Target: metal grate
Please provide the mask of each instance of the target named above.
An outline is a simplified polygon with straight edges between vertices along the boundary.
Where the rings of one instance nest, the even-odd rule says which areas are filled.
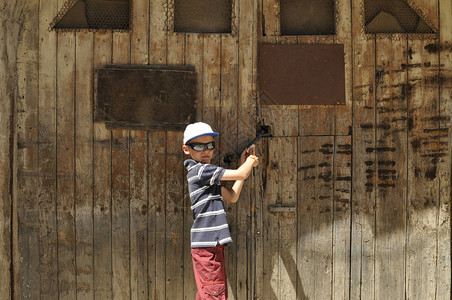
[[[130,22],[131,0],[72,0],[65,3],[52,25],[52,28],[57,29],[113,29],[128,30],[130,26]]]
[[[280,0],[280,13],[281,35],[328,35],[335,34],[335,7],[334,0]]]
[[[174,0],[174,31],[177,32],[216,33],[232,33],[232,0]]]
[[[365,33],[433,33],[435,32],[419,15],[408,3],[406,0],[365,0],[364,4],[365,16]]]

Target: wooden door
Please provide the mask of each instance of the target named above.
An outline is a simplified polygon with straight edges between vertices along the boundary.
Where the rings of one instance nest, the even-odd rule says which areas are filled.
[[[261,158],[256,185],[257,192],[255,222],[256,226],[255,235],[256,246],[255,255],[255,295],[257,299],[315,299],[348,298],[349,289],[350,237],[351,141],[350,136],[311,136],[307,137],[289,137],[265,138],[259,145]]]

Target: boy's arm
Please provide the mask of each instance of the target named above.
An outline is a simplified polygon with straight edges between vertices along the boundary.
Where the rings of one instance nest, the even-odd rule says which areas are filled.
[[[244,182],[244,180],[236,180],[231,189],[224,187],[221,188],[221,193],[223,200],[233,203],[235,203],[238,201]]]
[[[248,177],[251,172],[252,168],[258,164],[258,159],[256,156],[250,155],[242,165],[237,169],[236,170],[230,169],[225,170],[224,174],[220,180],[222,181],[239,180],[244,180]]]
[[[247,149],[243,152],[241,156],[241,166],[236,170],[226,170],[221,180],[236,180],[231,189],[223,187],[221,188],[221,192],[223,200],[234,203],[238,201],[240,193],[244,184],[244,180],[248,177],[253,167],[257,166],[258,162],[258,158],[254,154],[254,147],[251,151]]]

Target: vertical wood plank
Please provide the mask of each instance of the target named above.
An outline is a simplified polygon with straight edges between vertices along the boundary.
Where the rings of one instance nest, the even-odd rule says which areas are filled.
[[[186,64],[194,67],[197,74],[197,88],[196,111],[196,117],[197,121],[201,121],[203,116],[203,89],[202,91],[203,85],[203,38],[202,34],[187,33],[185,40],[185,62]]]
[[[75,34],[68,32],[59,32],[58,37],[57,60],[57,103],[56,108],[57,112],[56,116],[57,152],[56,158],[57,162],[57,216],[58,238],[58,277],[59,297],[71,299],[76,298],[75,253],[75,197],[74,174],[75,170],[74,141],[75,135],[74,118],[75,74]]]
[[[131,273],[131,299],[141,299],[148,298],[148,287],[147,283],[148,259],[147,240],[148,242],[147,222],[148,214],[147,183],[148,164],[147,159],[147,136],[145,131],[132,131],[130,141],[130,223],[130,253],[131,259],[130,263]]]
[[[203,94],[202,101],[203,114],[202,121],[210,125],[215,130],[219,130],[220,126],[220,82],[221,78],[220,73],[220,53],[221,41],[219,35],[204,35],[204,52],[203,57],[204,61],[202,74],[203,72],[203,86],[202,90]],[[213,164],[218,164],[219,160],[218,156],[214,158]]]
[[[148,228],[149,236],[148,244],[149,252],[149,265],[148,269],[149,285],[149,299],[165,299],[165,277],[166,279],[165,264],[166,260],[165,255],[165,232],[166,180],[165,172],[166,168],[166,133],[163,131],[150,131],[149,136],[148,169],[149,203]]]
[[[263,290],[262,294],[264,299],[279,299],[279,285],[280,281],[278,252],[279,248],[279,214],[268,212],[268,206],[278,204],[278,184],[279,180],[278,163],[278,154],[279,150],[278,143],[278,138],[265,138],[264,146],[266,148],[262,157],[262,162],[266,164],[265,180],[262,197],[263,207],[263,223],[262,227],[263,241]]]
[[[333,293],[333,299],[350,299],[350,263],[355,263],[350,261],[350,239],[351,199],[352,177],[351,178],[352,151],[351,136],[336,136],[334,144],[334,156],[333,183],[334,187],[333,196],[333,285],[332,289]]]
[[[179,298],[184,285],[184,252],[191,249],[184,249],[184,224],[180,221],[184,219],[184,195],[183,190],[185,177],[184,179],[183,153],[181,149],[181,145],[183,140],[183,132],[167,131],[166,178],[166,269],[166,299],[175,299]],[[168,42],[167,59],[167,63],[171,65],[183,65],[185,62],[185,34],[169,31],[167,38]]]
[[[262,38],[264,42],[270,42],[276,36],[280,36],[280,23],[279,21],[280,5],[279,1],[273,0],[262,0]]]
[[[375,221],[375,192],[377,163],[375,153],[371,149],[375,149],[375,39],[367,39],[362,31],[360,20],[364,15],[360,0],[352,0],[353,72],[353,137],[352,141],[354,154],[352,164],[353,183],[352,188],[352,214],[351,259],[352,263],[351,270],[351,291],[350,298],[359,299],[363,297],[375,298],[374,284],[375,280],[375,269],[374,265],[375,251],[375,239],[374,235]]]
[[[451,130],[452,100],[452,54],[451,50],[452,38],[452,1],[440,0],[439,3],[440,37],[439,43],[440,79],[440,91],[439,95],[440,99],[440,126],[439,143],[442,154],[438,155],[439,163],[438,172],[440,188],[440,195],[438,211],[438,245],[436,283],[436,297],[439,299],[449,299],[451,296],[451,225],[451,206],[450,202],[451,196],[451,165],[452,149],[451,145],[452,139]]]
[[[252,254],[253,256],[252,290],[251,296],[255,299],[264,299],[264,290],[266,285],[264,281],[264,262],[267,260],[264,258],[265,234],[264,236],[265,213],[266,209],[264,201],[264,193],[266,190],[266,172],[268,164],[268,139],[264,138],[256,143],[257,154],[259,157],[260,162],[254,172],[259,175],[254,177],[253,183],[256,191],[250,196],[255,198],[252,209],[255,227],[252,233],[254,236],[254,250]]]
[[[167,2],[166,0],[150,0],[150,13],[149,36],[149,64],[166,64],[167,54],[167,34],[165,30],[166,13],[164,7]]]
[[[190,234],[191,227],[193,223],[193,218],[191,208],[191,204],[186,179],[184,174],[184,207],[185,212],[184,217],[184,294],[184,299],[195,299],[197,289],[193,270],[191,253]],[[198,86],[196,107],[197,111],[197,115],[196,117],[197,121],[201,121],[202,117],[203,91],[202,93],[203,81],[203,38],[202,34],[193,34],[191,33],[186,35],[185,58],[185,63],[194,67],[197,74],[197,84]]]
[[[149,239],[148,244],[149,254],[148,278],[149,282],[149,299],[165,299],[165,285],[166,273],[165,264],[166,260],[165,245],[165,181],[165,158],[166,134],[163,130],[149,133],[149,187],[149,202],[150,214],[148,220],[148,225]],[[164,8],[167,0],[150,0],[149,48],[149,64],[167,64],[167,33],[165,29],[166,14]]]
[[[76,242],[75,248],[76,254],[77,298],[84,299],[92,299],[94,295],[93,276],[93,104],[93,34],[85,32],[76,33],[76,45],[75,112],[75,167],[76,171],[75,184]]]
[[[257,53],[258,1],[236,1],[235,6],[235,15],[238,19],[236,19],[238,44],[237,49],[237,92],[234,97],[238,97],[236,114],[237,122],[237,146],[236,151],[240,151],[255,135],[256,119],[256,105]],[[237,241],[237,247],[238,251],[237,256],[237,299],[251,299],[255,297],[254,280],[255,276],[254,269],[255,264],[254,225],[254,207],[256,203],[256,198],[254,180],[253,175],[257,173],[255,168],[252,174],[245,183],[242,191],[241,198],[237,205],[238,218],[237,223],[242,233]],[[257,152],[258,156],[260,152],[258,148]]]
[[[148,290],[148,227],[148,186],[147,173],[148,175],[147,147],[148,139],[146,131],[136,130],[130,131],[130,239],[130,266],[131,272],[130,276],[131,294],[131,299],[145,299],[149,297]],[[149,1],[137,1],[133,3],[133,14],[132,24],[133,30],[130,37],[131,48],[130,53],[132,64],[147,64],[149,59],[149,48]]]
[[[184,213],[183,180],[185,180],[184,176],[183,155],[181,148],[181,142],[183,139],[183,132],[167,131],[166,158],[166,217],[165,221],[166,225],[166,233],[165,237],[166,243],[166,299],[175,299],[182,298],[181,292],[183,287],[184,274],[183,270],[184,266],[184,250],[183,246],[184,226],[182,221]]]
[[[55,32],[48,32],[48,24],[53,18],[57,11],[57,3],[54,1],[40,1],[39,43],[39,127],[38,131],[39,137],[39,168],[42,175],[38,188],[39,210],[39,222],[40,226],[39,249],[40,257],[39,266],[41,287],[40,288],[40,297],[51,299],[58,297],[58,289],[57,264],[57,243],[56,198],[56,56],[57,38]]]
[[[353,77],[352,69],[353,61],[352,19],[351,1],[337,1],[336,14],[338,14],[338,18],[336,18],[336,34],[334,38],[334,44],[344,44],[344,58],[345,66],[344,64],[345,78],[345,93],[346,105],[338,105],[334,107],[334,118],[335,128],[334,135],[346,135],[351,134],[352,111]]]
[[[220,36],[221,49],[220,60],[220,72],[221,76],[220,81],[220,117],[221,131],[219,137],[220,150],[215,155],[220,157],[219,164],[223,165],[225,156],[236,152],[238,147],[237,144],[237,118],[238,96],[238,53],[237,40],[229,34]],[[228,295],[230,299],[242,299],[246,298],[246,289],[240,289],[240,281],[246,286],[247,267],[246,244],[246,231],[247,233],[246,218],[244,224],[239,224],[240,212],[246,214],[246,207],[241,212],[237,207],[244,202],[241,201],[237,203],[231,203],[225,202],[225,207],[227,214],[227,218],[233,242],[225,248],[226,265],[229,294]],[[238,164],[234,163],[233,165],[224,167],[231,168],[236,168]]]
[[[39,264],[39,228],[38,199],[36,191],[40,181],[39,162],[38,158],[39,148],[38,137],[39,117],[38,113],[39,109],[39,76],[39,0],[31,1],[25,6],[22,39],[17,48],[17,75],[18,99],[16,103],[17,125],[16,123],[17,140],[16,161],[17,177],[15,191],[17,206],[18,227],[17,232],[17,245],[12,257],[15,267],[14,276],[15,280],[14,285],[15,294],[10,298],[39,298],[40,289]],[[8,286],[3,281],[2,285]]]
[[[297,296],[301,299],[311,298],[316,299],[327,299],[332,298],[333,268],[332,238],[333,228],[333,170],[334,138],[330,136],[322,137],[300,137],[298,142],[299,146],[298,157],[298,225],[297,268],[300,277],[297,288]]]
[[[57,240],[56,247],[57,251],[56,256],[56,260],[52,262],[57,264],[58,275],[57,286],[58,292],[51,297],[57,297],[68,298],[75,297],[75,279],[74,260],[75,256],[74,207],[74,115],[74,91],[75,35],[70,33],[66,34],[57,34],[57,52],[55,57],[57,66],[56,75],[56,131],[56,152],[54,157],[56,166],[56,209],[55,213],[56,221]],[[42,251],[48,250],[43,247]],[[50,284],[55,285],[55,281]]]
[[[439,82],[435,79],[439,70],[439,57],[437,53],[430,53],[425,50],[425,45],[437,42],[433,40],[408,40],[408,49],[410,53],[406,67],[408,74],[408,110],[409,116],[408,143],[408,195],[407,252],[407,298],[419,297],[425,299],[432,298],[435,294],[436,282],[431,278],[435,278],[436,268],[437,238],[438,226],[437,221],[439,194],[439,179],[437,175],[438,155],[439,147],[438,143],[439,127],[439,101],[438,96]]]
[[[112,263],[111,216],[111,135],[110,131],[105,128],[105,123],[94,123],[94,225],[94,294],[95,298],[104,299],[112,299]],[[94,67],[101,67],[111,62],[111,46],[112,40],[111,33],[105,32],[99,32],[94,34],[94,46],[93,63]]]
[[[376,107],[377,111],[376,126],[376,147],[368,151],[375,151],[378,164],[377,170],[376,219],[376,229],[375,284],[376,298],[385,298],[390,297],[405,298],[405,274],[407,195],[406,191],[407,179],[407,76],[406,70],[401,70],[401,65],[407,63],[407,38],[396,39],[382,38],[376,41]]]
[[[129,130],[112,130],[112,153],[111,157],[112,161],[112,239],[112,267],[113,277],[112,281],[113,299],[119,299],[130,298],[130,239],[130,171],[129,167],[130,159]],[[112,62],[125,64],[129,62],[130,56],[130,38],[129,33],[113,32],[112,55]]]
[[[279,299],[297,299],[297,283],[298,279],[297,264],[297,212],[284,212],[279,214],[279,270],[279,281],[278,285],[279,293]],[[279,142],[278,161],[279,178],[278,183],[278,192],[279,204],[287,206],[297,206],[298,188],[297,175],[298,157],[298,139],[294,137],[290,138],[281,138]]]

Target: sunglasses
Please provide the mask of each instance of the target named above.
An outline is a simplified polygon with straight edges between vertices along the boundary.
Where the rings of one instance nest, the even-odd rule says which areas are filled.
[[[215,147],[215,142],[210,142],[206,143],[190,143],[185,145],[189,146],[192,149],[196,151],[203,151],[206,146],[208,150],[213,150]]]

